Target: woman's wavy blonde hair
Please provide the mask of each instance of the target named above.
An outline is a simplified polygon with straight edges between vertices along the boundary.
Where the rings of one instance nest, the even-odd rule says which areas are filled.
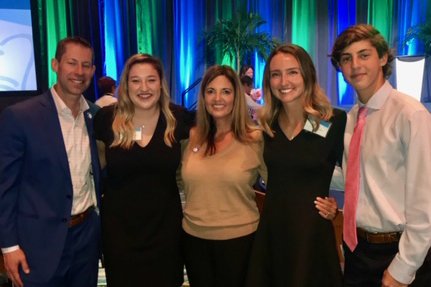
[[[314,131],[318,129],[321,120],[327,121],[331,118],[333,111],[329,100],[325,93],[319,85],[317,81],[316,71],[312,60],[306,51],[302,47],[292,44],[285,45],[279,46],[270,54],[265,67],[263,82],[265,106],[258,113],[259,123],[265,132],[272,137],[274,136],[274,132],[271,128],[273,123],[278,117],[282,108],[282,103],[272,92],[270,82],[270,68],[271,62],[274,56],[280,53],[289,54],[295,57],[299,64],[300,72],[304,82],[304,91],[302,97],[302,105],[304,112],[304,117],[308,117],[311,121]]]
[[[207,70],[203,78],[199,94],[197,114],[196,136],[195,141],[189,146],[200,146],[206,143],[207,145],[205,155],[212,155],[216,153],[215,140],[216,128],[213,117],[207,112],[205,101],[205,92],[209,83],[219,76],[225,76],[231,83],[234,89],[234,99],[232,115],[231,129],[236,140],[243,143],[254,141],[255,139],[250,136],[251,132],[258,129],[249,115],[243,89],[238,76],[232,68],[228,66],[215,65]]]
[[[135,111],[134,105],[130,98],[128,84],[130,71],[133,66],[137,64],[148,64],[152,65],[159,75],[161,86],[161,95],[158,103],[161,111],[165,117],[167,125],[164,135],[164,142],[171,148],[174,141],[175,143],[174,130],[176,126],[176,120],[169,107],[170,99],[166,79],[164,75],[162,63],[159,59],[148,54],[135,54],[128,59],[122,73],[118,90],[118,101],[116,105],[112,127],[114,135],[114,140],[111,146],[113,147],[118,146],[129,150],[133,144],[133,139],[135,131],[132,121]]]

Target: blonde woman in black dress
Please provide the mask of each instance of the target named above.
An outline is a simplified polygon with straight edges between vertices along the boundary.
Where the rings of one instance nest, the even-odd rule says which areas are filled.
[[[95,119],[95,134],[102,157],[106,157],[107,179],[107,189],[102,201],[101,215],[102,229],[102,244],[106,266],[107,286],[181,286],[183,279],[183,261],[180,246],[182,212],[179,192],[176,183],[176,172],[181,160],[180,140],[188,138],[189,128],[186,111],[182,108],[171,104],[161,62],[157,58],[143,54],[136,54],[127,61],[120,81],[118,93],[118,104],[100,109]]]

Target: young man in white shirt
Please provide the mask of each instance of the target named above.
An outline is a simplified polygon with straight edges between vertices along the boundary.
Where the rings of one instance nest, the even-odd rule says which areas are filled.
[[[343,173],[346,186],[345,221],[347,214],[353,214],[353,222],[344,225],[345,275],[346,286],[431,286],[431,256],[430,252],[431,236],[431,115],[421,103],[409,96],[395,90],[386,79],[391,73],[392,54],[385,39],[373,26],[361,24],[353,26],[341,33],[336,40],[332,51],[331,60],[335,68],[341,71],[347,82],[354,87],[358,96],[358,102],[348,114],[344,140]],[[363,111],[364,126],[359,136],[355,137],[359,111]],[[355,184],[358,196],[348,202],[356,203],[352,208],[347,201]],[[353,140],[359,138],[359,148],[353,149]],[[352,181],[348,174],[357,172],[357,180]],[[348,230],[354,231],[352,238],[346,241]],[[355,171],[351,164],[357,153]]]

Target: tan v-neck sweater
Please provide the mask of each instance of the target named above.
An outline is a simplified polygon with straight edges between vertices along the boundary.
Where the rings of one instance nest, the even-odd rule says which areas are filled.
[[[235,238],[251,234],[257,229],[259,214],[255,200],[255,196],[252,186],[256,181],[259,174],[267,174],[263,163],[262,154],[262,142],[243,144],[234,139],[222,150],[214,155],[203,157],[206,146],[199,147],[197,153],[189,147],[184,152],[181,172],[186,200],[186,204],[184,209],[183,228],[189,234],[203,239],[222,240]]]

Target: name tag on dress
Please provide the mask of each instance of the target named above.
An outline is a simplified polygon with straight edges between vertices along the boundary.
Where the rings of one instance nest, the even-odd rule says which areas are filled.
[[[304,129],[305,130],[311,132],[325,138],[332,124],[331,122],[321,121],[320,122],[319,128],[315,131],[313,131],[313,125],[312,125],[310,120],[308,118],[305,124]]]
[[[142,127],[139,127],[135,129],[134,137],[133,140],[137,141],[142,139]]]

